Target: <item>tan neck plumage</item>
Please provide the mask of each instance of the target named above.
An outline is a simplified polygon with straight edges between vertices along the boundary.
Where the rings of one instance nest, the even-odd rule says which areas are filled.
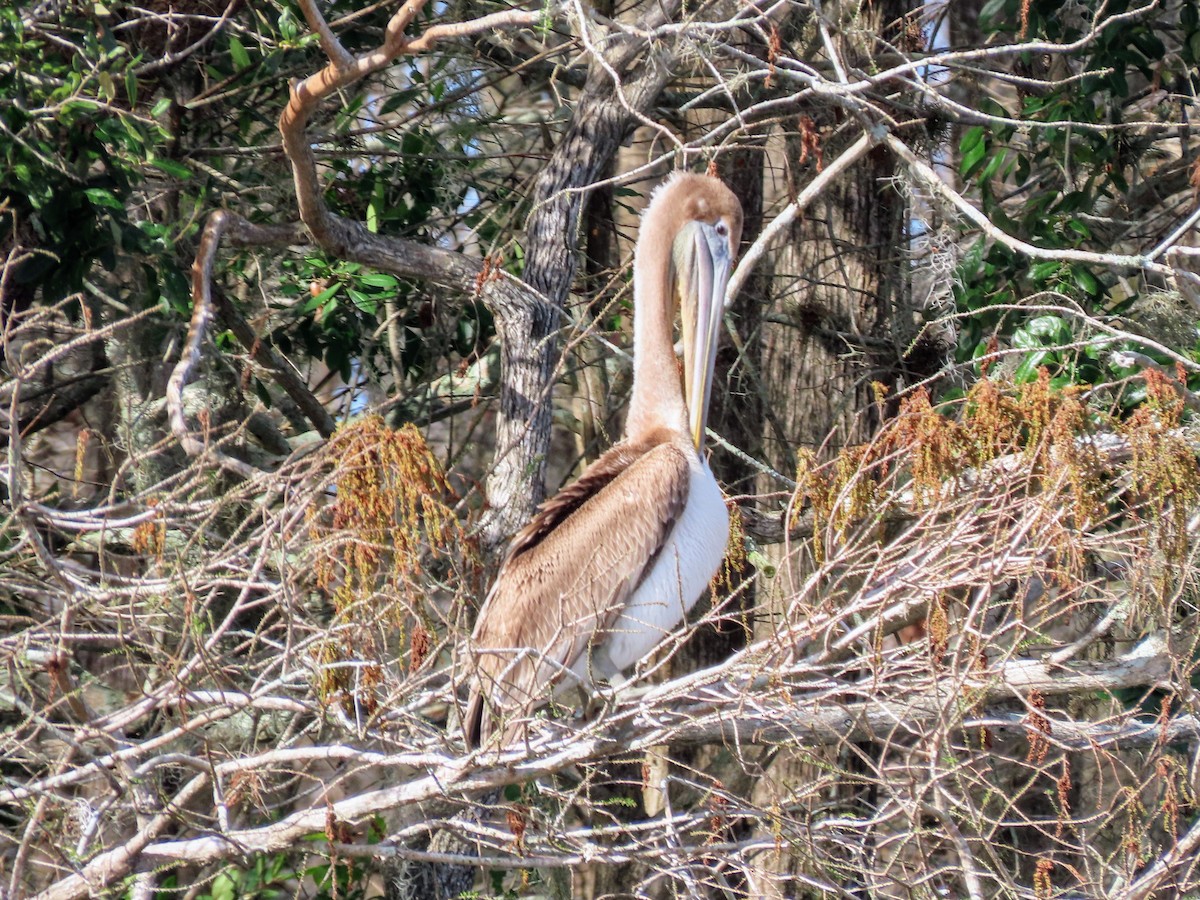
[[[642,220],[635,255],[634,282],[634,383],[626,425],[626,437],[635,438],[664,427],[686,434],[687,416],[679,370],[674,351],[673,329],[675,308],[671,275],[673,242],[677,228],[670,207],[652,204]]]

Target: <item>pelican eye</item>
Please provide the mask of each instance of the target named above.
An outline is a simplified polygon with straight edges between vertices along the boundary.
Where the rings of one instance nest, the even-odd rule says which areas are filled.
[[[722,237],[726,237],[728,234],[728,228],[724,221],[720,221],[716,224],[715,229],[717,234]]]

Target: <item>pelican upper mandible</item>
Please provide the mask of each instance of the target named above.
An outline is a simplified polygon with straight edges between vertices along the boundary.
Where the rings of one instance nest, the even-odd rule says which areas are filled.
[[[723,558],[730,524],[722,494],[704,456],[704,435],[724,297],[742,226],[741,206],[732,192],[715,178],[678,172],[658,187],[642,217],[634,264],[634,379],[624,438],[585,470],[579,479],[542,505],[529,525],[516,535],[477,619],[470,646],[470,695],[462,726],[469,747],[479,746],[498,734],[504,745],[523,732],[529,714],[558,690],[612,678],[646,657],[680,622],[710,582]],[[681,312],[684,359],[681,379],[674,351],[673,326],[677,304]]]

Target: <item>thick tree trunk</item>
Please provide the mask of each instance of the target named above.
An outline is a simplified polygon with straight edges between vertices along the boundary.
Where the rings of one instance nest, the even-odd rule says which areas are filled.
[[[533,185],[529,200],[531,208],[525,240],[527,251],[524,280],[545,302],[545,313],[517,315],[496,324],[508,357],[520,362],[524,370],[537,375],[514,389],[505,377],[498,428],[495,466],[488,488],[492,510],[484,525],[484,541],[496,548],[529,519],[545,495],[545,467],[550,438],[551,396],[559,351],[556,335],[577,270],[580,213],[586,189],[600,176],[619,148],[637,114],[648,110],[668,81],[673,60],[668,52],[652,50],[639,59],[642,42],[625,38],[606,54],[607,67],[594,61],[566,132]],[[653,27],[659,20],[669,18],[676,4],[670,2],[651,11],[645,27]],[[615,85],[608,69],[621,74],[621,85]]]
[[[790,243],[776,260],[776,285],[783,290],[772,299],[771,324],[763,330],[763,358],[769,400],[792,445],[783,448],[769,429],[763,436],[773,464],[784,467],[794,463],[796,448],[818,449],[832,433],[834,447],[861,441],[874,425],[872,381],[887,383],[894,378],[894,361],[888,358],[906,276],[898,264],[902,255],[904,203],[889,183],[896,170],[886,150],[875,150],[828,192],[795,227]],[[789,157],[795,159],[797,148],[789,146]]]
[[[830,452],[865,439],[879,422],[873,382],[892,388],[899,372],[908,313],[905,253],[907,206],[893,185],[896,165],[888,152],[877,148],[839,179],[793,227],[789,243],[775,255],[773,287],[762,332],[762,371],[770,417],[762,417],[762,440],[766,459],[781,472],[794,471],[800,450]],[[862,798],[847,792],[815,794],[809,786],[828,779],[831,770],[854,767],[850,746],[797,754],[787,750],[762,756],[763,771],[752,796],[766,808],[816,807],[830,802],[854,807]],[[821,157],[831,159],[842,149],[831,140],[842,120],[833,110],[813,108],[794,120],[794,130],[782,138],[786,177],[771,187],[781,203],[796,195],[818,171]],[[800,896],[790,874],[811,870],[803,851],[782,846],[758,869],[755,888],[768,897]],[[775,555],[780,586],[769,592],[772,597],[790,597],[807,573],[804,561],[795,554],[785,558],[781,547]],[[757,626],[760,636],[771,631],[782,609],[762,608]],[[877,10],[881,23],[895,20],[905,11],[902,4],[889,1]],[[759,488],[764,495],[781,490],[775,481],[762,476]],[[862,868],[862,859],[847,859],[848,866]],[[825,12],[836,18],[833,4]],[[857,139],[857,131],[841,140]]]
[[[614,211],[614,193],[611,185],[603,185],[589,194],[583,214],[583,234],[585,249],[585,271],[583,291],[587,301],[580,318],[580,329],[603,330],[608,305],[617,293],[620,262]],[[614,405],[611,398],[608,374],[609,350],[598,341],[584,340],[577,345],[578,370],[574,395],[577,458],[582,468],[595,459],[611,444],[618,429],[609,427]],[[601,174],[606,180],[614,171],[615,157]]]

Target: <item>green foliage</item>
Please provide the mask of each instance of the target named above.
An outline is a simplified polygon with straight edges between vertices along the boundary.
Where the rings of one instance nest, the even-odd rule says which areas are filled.
[[[375,335],[394,312],[399,321],[401,365],[406,375],[419,378],[435,368],[447,348],[464,357],[479,351],[494,331],[490,314],[477,301],[463,305],[450,334],[442,340],[435,335],[443,325],[436,313],[433,299],[413,283],[316,254],[282,262],[287,277],[278,292],[291,302],[279,305],[284,321],[271,338],[287,351],[298,348],[348,379],[354,360],[370,361]],[[474,165],[464,138],[452,138],[460,155],[447,156],[444,136],[440,139],[427,129],[418,127],[373,133],[371,147],[362,147],[363,152],[380,151],[367,166],[342,158],[332,159],[328,168],[327,201],[341,215],[364,222],[369,230],[435,243],[440,235],[436,224],[452,219],[469,203],[476,188],[470,176]],[[429,85],[395,93],[380,109],[390,109],[398,97],[406,101],[428,90],[440,95]],[[353,134],[352,121],[344,116],[344,130]]]
[[[21,60],[21,65],[0,65],[0,252],[18,251],[6,278],[23,303],[51,303],[100,283],[133,310],[165,304],[179,321],[190,316],[190,277],[196,235],[207,212],[227,205],[254,220],[279,221],[294,216],[290,172],[278,151],[277,117],[286,101],[287,81],[319,70],[324,57],[294,9],[247,3],[201,52],[172,58],[204,36],[197,24],[173,31],[128,3],[95,4],[72,0],[53,21],[28,21],[28,10],[0,8],[0,59]],[[366,84],[362,93],[313,129],[324,137],[319,164],[331,208],[379,232],[437,244],[451,227],[475,228],[488,241],[498,233],[478,211],[480,162],[472,148],[477,121],[459,112],[430,124],[410,121],[404,112],[446,101],[462,79],[453,55],[443,54],[424,67],[411,65],[400,77],[408,86],[388,92]],[[492,318],[475,302],[451,317],[411,283],[315,254],[283,263],[284,278],[242,256],[221,270],[233,298],[246,296],[246,317],[261,322],[264,299],[273,312],[266,335],[286,353],[319,360],[349,380],[354,366],[389,371],[378,359],[384,323],[394,314],[400,325],[401,371],[416,379],[436,370],[448,350],[464,357],[480,352],[493,334]],[[387,10],[362,17],[359,27],[342,31],[348,50],[373,46]],[[331,18],[362,10],[353,2],[335,2],[325,10]]]
[[[1147,157],[1155,139],[1154,129],[1130,127],[1147,119],[1147,112],[1136,105],[1145,98],[1147,86],[1185,83],[1194,78],[1195,53],[1200,47],[1200,24],[1195,6],[1184,2],[1176,15],[1144,15],[1104,29],[1079,59],[1027,54],[1013,61],[1013,75],[1036,80],[1008,95],[981,97],[976,105],[992,122],[964,127],[958,142],[959,173],[990,221],[1009,234],[1047,250],[1112,251],[1096,212],[1124,208],[1133,184],[1145,177]],[[1092,384],[1118,379],[1124,374],[1105,360],[1115,346],[1066,348],[1083,337],[1075,321],[1035,311],[1025,314],[1006,307],[1028,301],[1074,308],[1093,316],[1125,315],[1139,300],[1128,280],[1119,284],[1111,272],[1073,261],[1035,260],[981,239],[962,259],[956,281],[957,310],[968,313],[960,333],[958,359],[965,362],[1004,348],[1028,351],[1016,365],[1014,380],[1027,383],[1046,365],[1056,384]],[[995,44],[1021,40],[1076,41],[1083,37],[1101,4],[1086,2],[1066,16],[1060,3],[990,0],[982,10],[980,23]],[[1107,15],[1130,9],[1131,3],[1104,4]],[[1200,343],[1188,349],[1200,354]]]
[[[281,262],[281,267],[288,277],[278,288],[280,296],[292,301],[276,304],[281,323],[270,337],[286,354],[299,351],[321,361],[350,381],[352,364],[369,356],[373,337],[389,317],[388,304],[394,303],[401,333],[400,356],[404,373],[418,378],[435,368],[446,346],[430,336],[437,328],[432,299],[412,283],[387,274],[364,269],[361,265],[328,259],[319,253]],[[458,315],[449,348],[463,357],[478,351],[494,331],[491,315],[479,302],[464,303]]]
[[[227,868],[218,873],[203,890],[194,895],[198,900],[281,900],[296,896],[297,884],[307,884],[309,889],[303,895],[313,900],[366,900],[377,895],[370,893],[367,886],[369,874],[359,860],[339,860],[334,864],[327,860],[313,865],[297,864],[296,859],[288,854],[279,853],[272,855],[256,855],[245,868]],[[181,887],[177,876],[173,872],[162,878],[157,896],[163,900],[179,896]]]
[[[9,275],[24,292],[39,292],[50,302],[79,291],[94,264],[113,271],[123,255],[152,259],[155,268],[171,270],[162,283],[167,298],[179,303],[184,282],[168,248],[181,233],[130,212],[134,192],[148,180],[167,190],[188,182],[192,173],[187,166],[170,157],[170,134],[160,120],[165,110],[161,98],[155,101],[137,72],[142,59],[118,39],[103,17],[71,15],[72,7],[56,26],[58,40],[49,40],[45,32],[25,29],[19,9],[0,9],[0,59],[21,60],[21,65],[0,66],[0,163],[0,246],[22,248],[24,259]]]

